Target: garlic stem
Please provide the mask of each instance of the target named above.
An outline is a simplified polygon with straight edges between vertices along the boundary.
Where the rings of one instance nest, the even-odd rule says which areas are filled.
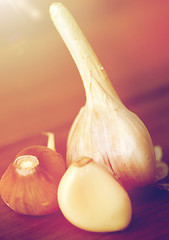
[[[90,88],[93,83],[98,84],[101,89],[114,99],[120,101],[120,100],[111,83],[108,78],[106,73],[103,67],[96,56],[93,50],[74,19],[70,13],[63,4],[59,3],[55,3],[50,6],[50,12],[51,18],[56,28],[60,34],[63,39],[73,58],[76,64],[83,81],[84,86],[86,91],[86,97],[88,101],[90,97]]]
[[[55,151],[56,151],[55,146],[55,138],[54,133],[50,132],[43,132],[44,135],[48,136],[47,147]]]

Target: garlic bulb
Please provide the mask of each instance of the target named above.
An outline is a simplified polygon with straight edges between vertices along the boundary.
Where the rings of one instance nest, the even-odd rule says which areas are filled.
[[[70,130],[67,143],[67,165],[70,165],[72,161],[81,156],[87,156],[103,166],[112,173],[117,180],[127,188],[131,188],[137,186],[145,185],[154,181],[155,175],[155,156],[151,138],[147,129],[141,120],[124,106],[108,78],[106,73],[88,42],[75,21],[67,9],[61,3],[51,4],[50,11],[51,17],[55,26],[66,44],[76,64],[83,81],[86,94],[86,104],[82,107],[73,124]]]
[[[20,151],[16,156],[15,160],[9,165],[7,169],[2,176],[0,180],[0,194],[3,200],[10,208],[16,212],[27,215],[44,215],[52,213],[59,209],[57,195],[58,186],[61,178],[65,172],[66,168],[64,159],[61,154],[51,149],[54,147],[54,139],[52,135],[48,135],[48,147],[36,145],[27,147]]]

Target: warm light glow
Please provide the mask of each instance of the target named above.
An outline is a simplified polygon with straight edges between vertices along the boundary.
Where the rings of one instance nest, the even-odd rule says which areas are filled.
[[[30,15],[33,19],[37,19],[37,20],[41,18],[42,14],[38,9],[33,9],[30,11]]]
[[[30,1],[24,0],[7,0],[8,6],[6,7],[11,7],[20,14],[25,14],[29,16],[30,18],[38,20],[39,19],[42,17],[42,12],[40,10],[33,6],[33,3],[30,3]]]
[[[78,72],[66,48],[54,28],[49,15],[49,7],[52,2],[59,2],[48,0],[44,1],[28,0],[0,0],[0,92],[1,108],[0,121],[1,131],[0,146],[7,145],[35,135],[47,130],[52,129],[56,131],[55,138],[57,149],[61,146],[62,150],[65,151],[65,145],[60,144],[65,141],[69,124],[74,118],[78,110],[83,104],[85,100],[85,96]],[[79,1],[64,0],[65,5],[72,13],[94,49],[99,59],[103,65],[116,90],[126,105],[143,117],[151,128],[158,126],[155,136],[159,133],[158,139],[162,138],[168,133],[165,131],[160,131],[160,121],[158,124],[154,121],[155,117],[156,108],[151,107],[151,102],[160,105],[167,97],[168,75],[169,70],[168,66],[169,60],[169,33],[168,28],[169,16],[168,12],[169,6],[169,1],[155,1],[151,0],[143,1],[109,1],[97,0],[87,1],[87,5],[85,0]],[[157,114],[157,119],[161,120],[162,130],[169,120],[161,114]],[[167,101],[162,106],[166,115],[168,107]],[[145,106],[141,105],[143,96],[146,96]],[[149,92],[153,94],[154,98],[148,98]],[[160,95],[162,91],[163,98],[159,99]],[[157,91],[159,86],[161,90]],[[22,111],[22,117],[19,115]]]

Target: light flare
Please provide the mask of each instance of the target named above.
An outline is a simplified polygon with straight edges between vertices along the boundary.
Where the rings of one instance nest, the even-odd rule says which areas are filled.
[[[31,19],[38,20],[42,18],[42,14],[41,10],[40,10],[37,8],[30,2],[26,0],[22,1],[23,0],[7,0],[8,4],[13,7],[14,10],[15,8],[15,12],[16,11],[20,14],[25,14],[31,18]]]

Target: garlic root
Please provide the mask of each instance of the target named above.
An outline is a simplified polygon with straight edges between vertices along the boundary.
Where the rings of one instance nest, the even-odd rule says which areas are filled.
[[[68,136],[67,145],[67,164],[68,166],[77,158],[81,156],[86,156],[91,158],[95,161],[103,166],[113,174],[116,179],[128,189],[133,187],[145,185],[154,182],[155,178],[155,154],[151,138],[147,129],[141,120],[124,106],[110,82],[105,71],[88,42],[84,36],[81,30],[67,9],[60,3],[55,3],[50,6],[50,12],[51,18],[56,28],[60,34],[68,48],[77,66],[83,82],[86,94],[86,104],[80,111],[73,123]]]

